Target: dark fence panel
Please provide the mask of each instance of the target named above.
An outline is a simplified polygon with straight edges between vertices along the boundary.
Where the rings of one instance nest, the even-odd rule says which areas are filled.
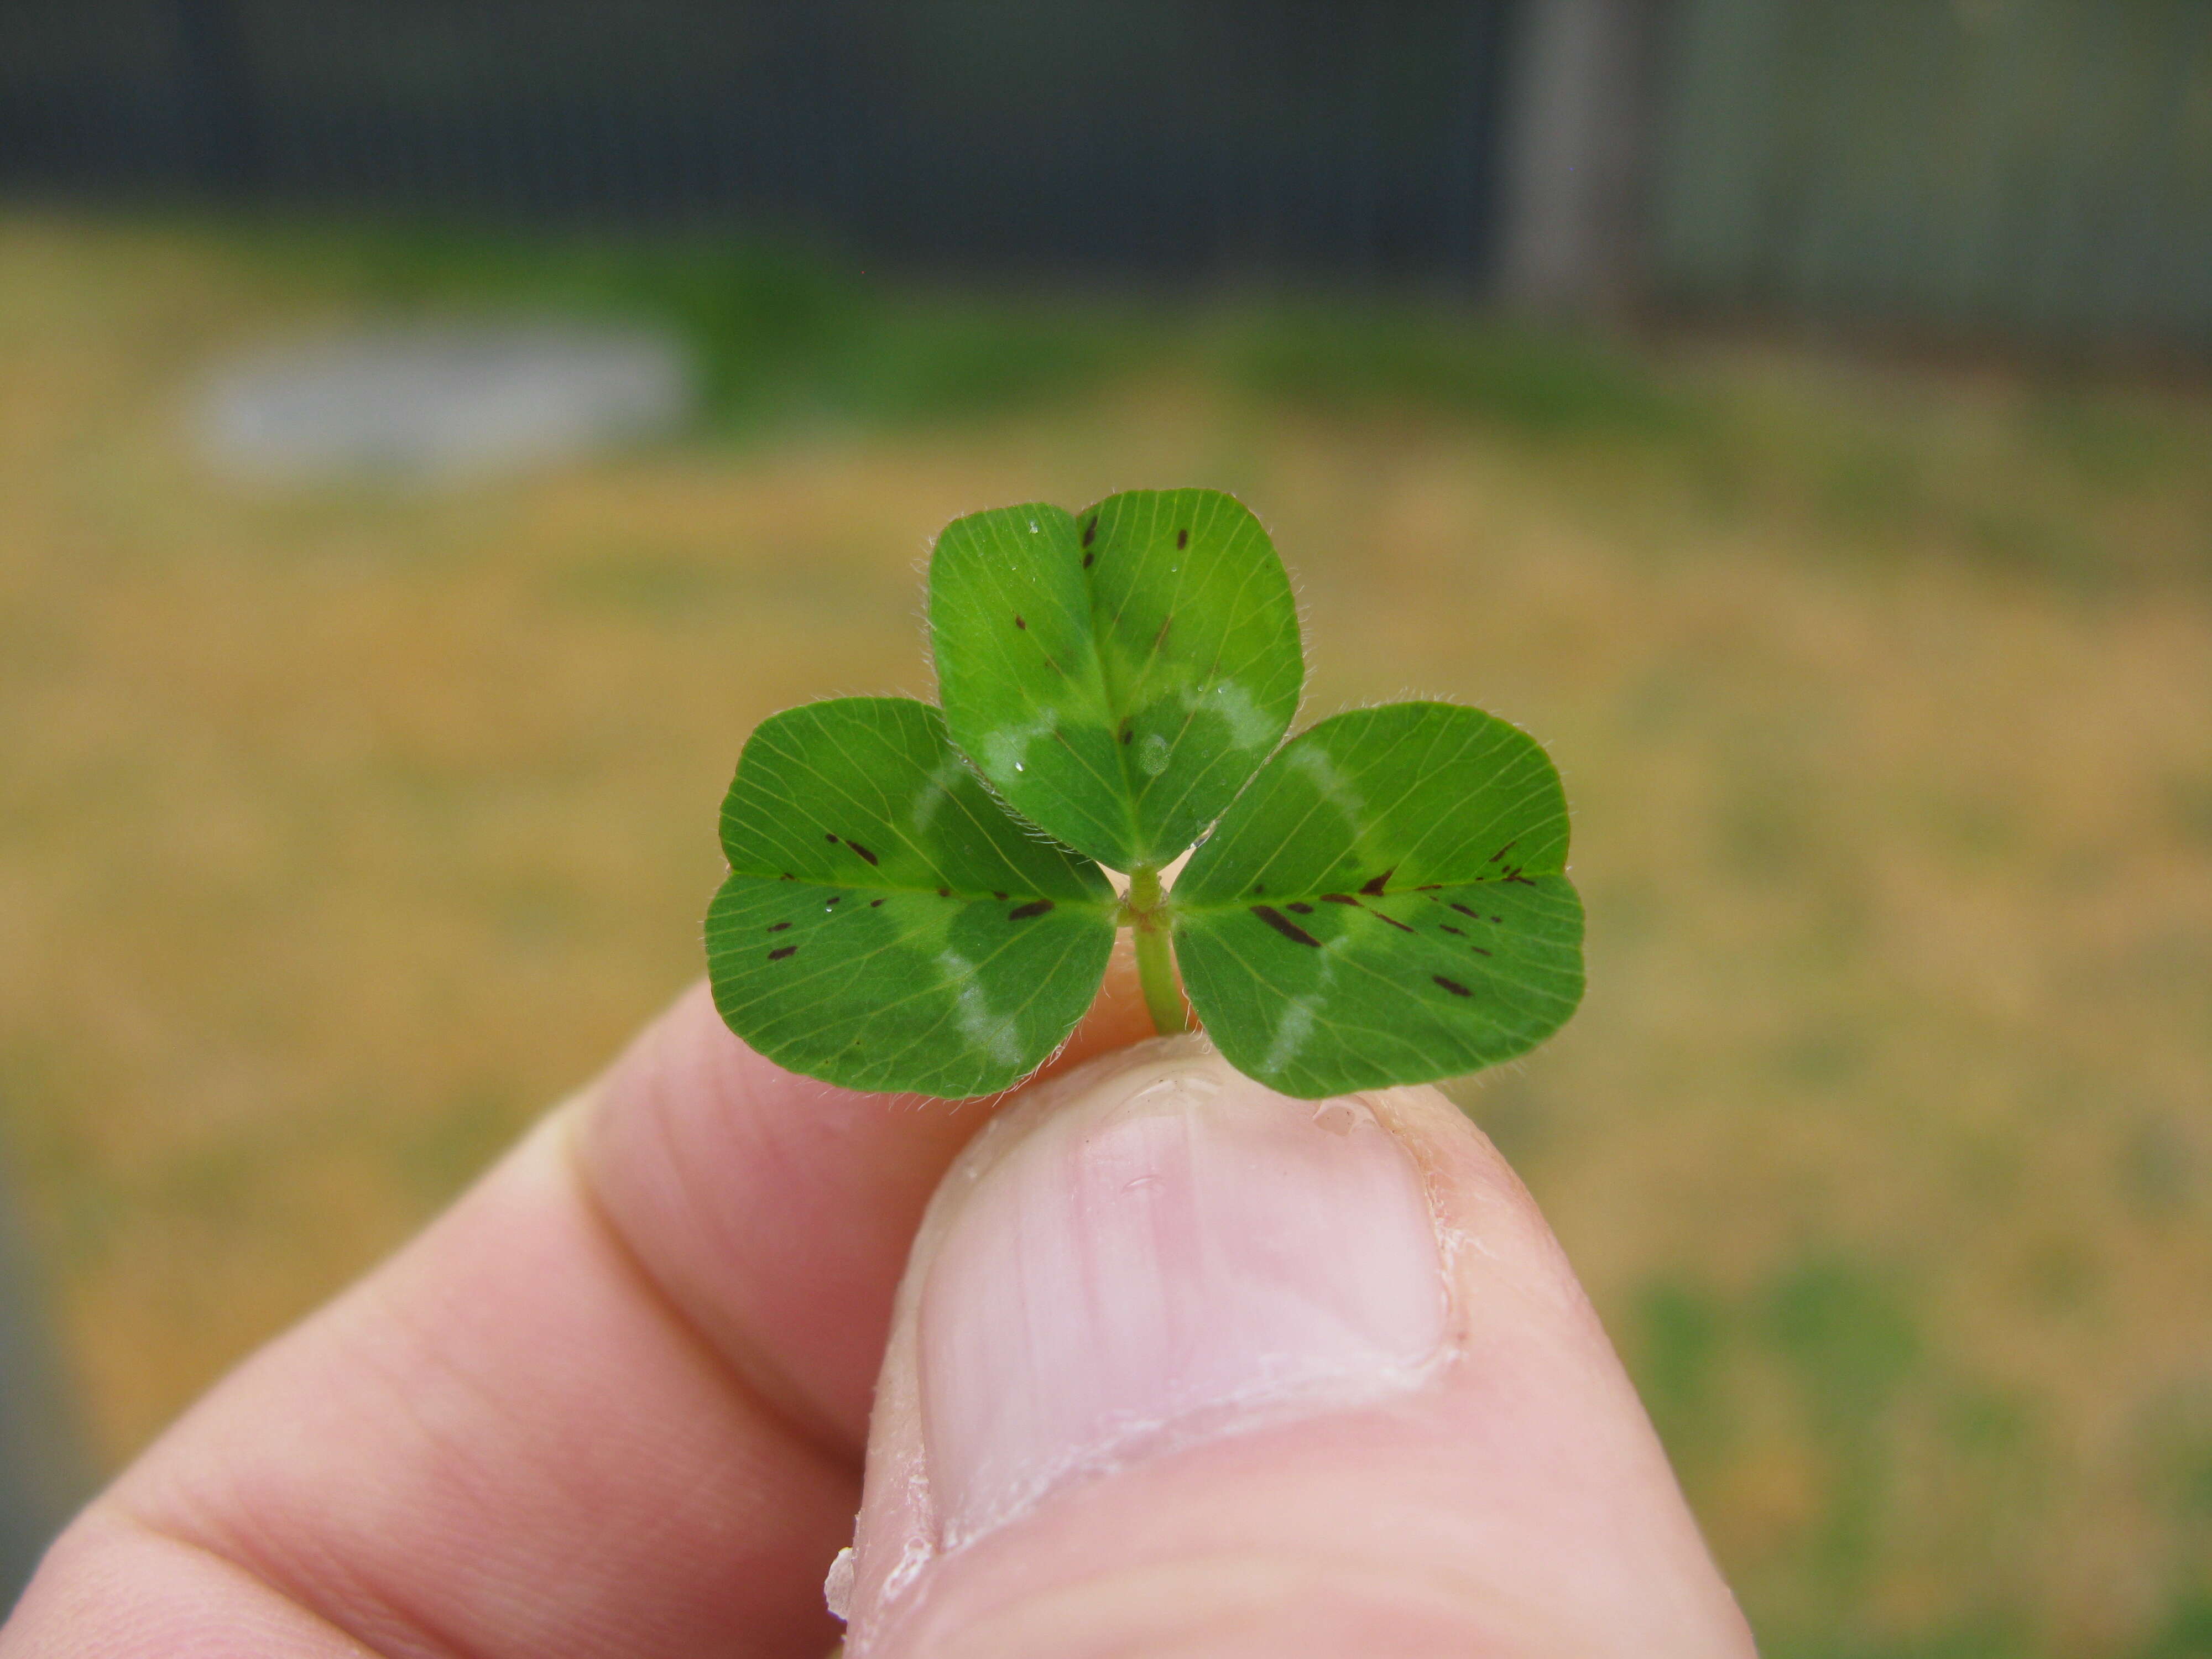
[[[38,188],[639,221],[730,216],[829,233],[860,247],[944,261],[1189,270],[1246,266],[1327,272],[1476,275],[1488,252],[1508,0],[0,0],[0,184]]]

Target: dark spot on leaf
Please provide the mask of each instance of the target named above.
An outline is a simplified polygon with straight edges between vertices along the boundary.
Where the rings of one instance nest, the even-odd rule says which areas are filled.
[[[870,908],[876,908],[881,906],[884,901],[881,896],[870,901]]]
[[[1171,614],[1164,617],[1151,647],[1153,652],[1157,653],[1167,637],[1173,618]]]
[[[1360,908],[1360,902],[1358,898],[1351,895],[1336,893],[1321,895],[1323,902]]]
[[[844,894],[834,894],[828,898],[825,904],[825,909],[833,908],[842,900]]]
[[[1096,515],[1085,522],[1081,538],[1081,545],[1086,549],[1090,547],[1095,537],[1097,520]]]
[[[1449,924],[1440,924],[1441,931],[1456,937],[1465,937],[1462,931]]]
[[[1019,629],[1026,630],[1026,623],[1024,618],[1018,613],[1014,618],[1015,626]]]
[[[1413,927],[1378,910],[1369,913],[1380,921],[1392,927],[1411,933],[1416,931]]]
[[[1502,918],[1497,915],[1492,915],[1489,917],[1490,922],[1493,924],[1498,924],[1502,922]]]
[[[1300,915],[1312,915],[1313,906],[1301,902],[1290,902],[1285,908],[1294,913]]]
[[[787,930],[792,924],[787,920],[772,925],[766,930],[771,933],[775,933]]]
[[[825,833],[825,841],[830,844],[837,844],[840,839],[835,833]]]
[[[878,856],[872,851],[860,844],[848,838],[845,843],[848,848],[872,866],[877,866],[879,862]]]
[[[1517,842],[1517,836],[1504,844],[1490,856],[1488,862],[1496,862]]]
[[[1255,896],[1264,895],[1265,890],[1263,884],[1255,882],[1251,890],[1252,893]]]
[[[1294,942],[1309,946],[1318,947],[1320,941],[1279,912],[1267,905],[1250,906],[1252,914],[1268,926]]]
[[[1433,982],[1454,995],[1464,998],[1471,995],[1469,989],[1460,983],[1441,975],[1432,975]]]
[[[1462,902],[1452,902],[1449,908],[1472,919],[1480,920],[1479,914]]]
[[[993,896],[994,899],[1003,901],[1008,897],[1008,894],[1004,891],[994,890]]]
[[[1395,867],[1377,875],[1360,887],[1359,893],[1369,896],[1381,896],[1384,891],[1389,879],[1395,872]]]
[[[941,887],[937,890],[937,896],[942,898],[947,898],[951,896],[949,888]]]
[[[1508,882],[1533,886],[1537,885],[1536,881],[1525,876],[1516,868],[1507,872],[1504,878]]]
[[[1038,899],[1019,906],[1008,913],[1008,920],[1012,921],[1024,920],[1047,913],[1054,908],[1054,902],[1048,899]]]
[[[1439,889],[1443,884],[1427,884],[1416,887],[1413,890],[1423,892],[1432,892]]]
[[[781,873],[780,879],[787,882],[795,880],[793,873],[788,872]]]
[[[1182,528],[1178,530],[1176,543],[1178,550],[1186,549],[1188,542],[1189,532],[1188,528]]]
[[[1118,732],[1118,739],[1121,744],[1127,744],[1132,741],[1133,732],[1132,717],[1125,717],[1121,722]]]
[[[1487,957],[1492,956],[1492,952],[1489,949],[1477,945],[1469,945],[1469,948],[1476,953]]]
[[[799,946],[793,945],[773,949],[769,954],[768,959],[771,961],[781,960],[793,955]]]
[[[1085,552],[1082,561],[1082,568],[1085,569],[1091,568],[1096,556],[1095,553]]]

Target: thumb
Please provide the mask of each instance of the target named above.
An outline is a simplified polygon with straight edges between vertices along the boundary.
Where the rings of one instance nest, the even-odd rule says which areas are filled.
[[[1433,1089],[1394,1090],[1319,1104],[1283,1097],[1232,1072],[1195,1037],[1126,1049],[1026,1096],[979,1137],[939,1188],[908,1266],[874,1412],[856,1551],[831,1574],[832,1602],[848,1602],[855,1659],[1376,1654],[1749,1656],[1751,1639],[1706,1553],[1638,1402],[1561,1253],[1527,1194],[1488,1143]]]

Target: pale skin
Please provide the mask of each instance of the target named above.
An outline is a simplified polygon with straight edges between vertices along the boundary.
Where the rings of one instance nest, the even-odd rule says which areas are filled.
[[[438,1221],[385,1266],[243,1364],[152,1446],[63,1536],[0,1639],[0,1659],[384,1656],[492,1659],[825,1655],[842,1633],[823,1607],[823,1570],[852,1534],[897,1285],[932,1191],[987,1116],[983,1108],[851,1094],[784,1073],[742,1047],[695,987],[589,1089],[553,1113]],[[1388,1413],[1320,1412],[1269,1432],[1170,1454],[1066,1492],[934,1567],[927,1615],[887,1629],[878,1653],[1104,1659],[1107,1655],[1750,1655],[1751,1639],[1705,1551],[1628,1382],[1534,1202],[1492,1146],[1438,1096],[1397,1114],[1442,1213],[1469,1242],[1453,1259],[1453,1294],[1480,1337]],[[1151,1032],[1133,971],[1121,958],[1060,1068]]]

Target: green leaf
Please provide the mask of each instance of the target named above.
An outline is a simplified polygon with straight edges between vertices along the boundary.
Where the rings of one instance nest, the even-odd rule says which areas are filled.
[[[957,520],[939,537],[931,563],[930,613],[942,702],[953,738],[1012,808],[1066,844],[1120,870],[1162,866],[1181,853],[1225,806],[1280,739],[1296,711],[1304,677],[1295,599],[1266,532],[1243,505],[1216,491],[1121,493],[1077,515],[1044,504],[998,509]]]
[[[1564,872],[1570,829],[1559,778],[1538,744],[1509,724],[1474,709],[1441,703],[1401,703],[1337,715],[1300,734],[1267,763],[1193,857],[1172,891],[1176,953],[1188,995],[1216,1046],[1236,1067],[1285,1093],[1305,1098],[1462,1074],[1523,1053],[1554,1031],[1575,1009],[1583,991],[1581,904]]]
[[[1102,980],[1115,933],[1115,894],[1098,868],[1036,838],[1007,815],[951,746],[938,710],[904,698],[850,698],[809,704],[766,720],[748,739],[721,814],[721,842],[732,869],[707,915],[706,941],[714,1000],[727,1024],[758,1051],[783,1066],[848,1087],[960,1097],[995,1092],[1046,1060],[1089,1006]]]

